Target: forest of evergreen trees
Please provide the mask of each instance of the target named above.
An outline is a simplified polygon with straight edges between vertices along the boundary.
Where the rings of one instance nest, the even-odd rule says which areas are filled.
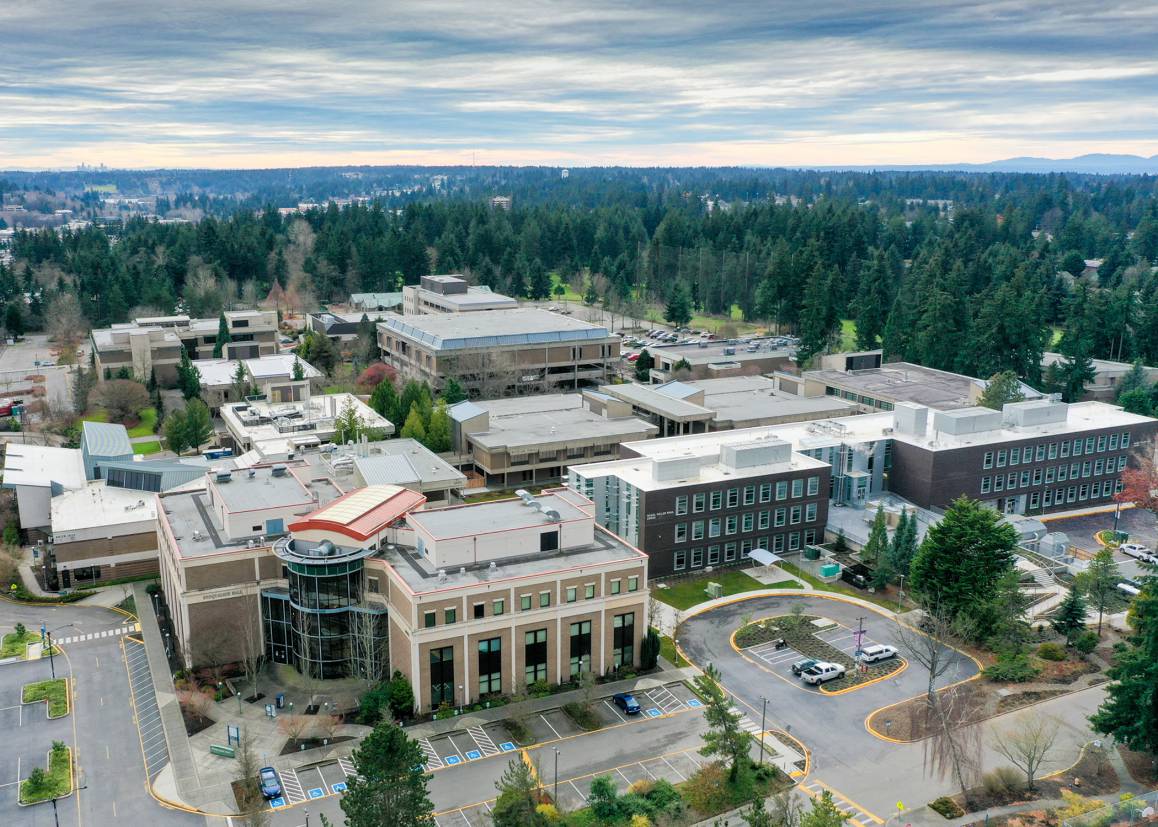
[[[1060,175],[790,172],[782,170],[576,170],[567,180],[548,170],[510,170],[453,178],[442,189],[415,189],[404,206],[385,198],[360,206],[328,207],[283,217],[273,208],[224,210],[193,223],[162,224],[138,219],[70,232],[18,232],[12,244],[13,264],[0,268],[0,297],[8,330],[44,326],[44,309],[60,293],[74,292],[91,326],[127,321],[136,308],[210,316],[229,305],[255,302],[276,282],[303,297],[303,304],[341,300],[350,292],[392,290],[432,272],[462,272],[507,294],[546,299],[555,273],[590,301],[628,310],[666,303],[675,290],[687,291],[696,309],[717,315],[738,308],[744,318],[797,331],[805,357],[835,344],[842,318],[855,320],[859,346],[883,345],[888,356],[984,377],[1009,369],[1036,386],[1072,387],[1094,357],[1158,362],[1158,204],[1155,178]],[[1069,358],[1055,376],[1041,376],[1041,353],[1053,343],[1056,327],[1063,334],[1056,346]],[[512,210],[492,209],[487,198],[496,191],[513,195]],[[1086,258],[1103,260],[1095,278],[1082,278]]]

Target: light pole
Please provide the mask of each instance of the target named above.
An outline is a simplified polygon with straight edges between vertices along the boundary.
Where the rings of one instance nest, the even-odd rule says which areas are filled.
[[[768,701],[766,697],[761,696],[762,704],[761,729],[760,736],[760,755],[758,764],[763,765],[764,745],[766,722],[766,712]]]
[[[553,747],[554,755],[554,772],[553,795],[553,802],[556,807],[558,807],[558,798],[557,794],[558,786],[558,763],[560,751],[557,747]]]
[[[903,609],[903,599],[904,595],[903,590],[903,586],[905,575],[901,574],[899,577],[898,606],[898,613]]]
[[[308,808],[304,809],[305,821],[305,827],[309,827],[309,812]]]
[[[57,627],[51,630],[46,631],[45,636],[47,640],[50,663],[51,678],[55,680],[54,657],[54,649],[52,641],[52,634],[55,632],[65,628],[75,628],[75,624],[69,623]]]

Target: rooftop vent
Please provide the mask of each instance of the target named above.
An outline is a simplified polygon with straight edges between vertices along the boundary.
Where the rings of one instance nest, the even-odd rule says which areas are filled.
[[[282,477],[286,476],[288,470],[286,465],[282,464],[277,464],[272,467],[271,472],[273,477]]]
[[[230,482],[232,478],[232,472],[229,470],[219,469],[215,471],[215,482],[222,483]]]
[[[544,515],[550,522],[561,522],[561,517],[560,512],[555,509],[546,509],[542,511]]]
[[[256,475],[256,470],[253,468],[249,468],[247,472],[247,477],[252,480]]]
[[[439,569],[437,573],[439,583],[446,582],[447,577],[444,569]]]

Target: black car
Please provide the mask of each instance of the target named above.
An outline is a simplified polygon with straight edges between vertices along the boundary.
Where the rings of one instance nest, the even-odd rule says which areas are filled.
[[[630,693],[617,693],[612,699],[615,705],[621,708],[625,713],[631,715],[641,713],[641,707]]]
[[[816,665],[819,661],[815,659],[807,658],[792,663],[791,670],[795,676],[800,676],[804,671]]]

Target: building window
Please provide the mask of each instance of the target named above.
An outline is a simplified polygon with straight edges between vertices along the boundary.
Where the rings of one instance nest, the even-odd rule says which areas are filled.
[[[1043,507],[1051,507],[1053,500],[1053,493],[1052,489],[1045,489],[1043,492]]]
[[[571,623],[569,627],[570,635],[569,661],[570,669],[569,674],[571,678],[577,678],[585,668],[590,669],[591,641],[591,621],[581,621],[575,623]]]
[[[1124,449],[1128,448],[1130,444],[1130,432],[1123,432],[1121,435],[1121,448]]]
[[[708,536],[713,538],[715,537],[719,537],[721,532],[721,519],[717,517],[709,519]]]
[[[817,503],[807,503],[805,511],[805,522],[814,522],[817,518]]]
[[[986,494],[990,493],[992,485],[992,481],[990,477],[986,476],[986,477],[981,478],[981,487],[980,489],[982,494]]]
[[[573,587],[567,587],[565,593],[565,598],[567,603],[574,603],[577,598],[577,588],[572,586]]]
[[[783,500],[787,498],[788,492],[788,485],[787,481],[778,481],[776,484],[776,500]]]
[[[1068,440],[1060,443],[1060,458],[1067,458],[1070,454],[1070,444]]]
[[[675,514],[678,516],[686,515],[688,511],[688,498],[686,495],[676,496],[675,503]]]
[[[1094,452],[1095,438],[1092,436],[1086,438],[1085,443],[1085,453],[1089,454]]]
[[[702,513],[705,509],[706,495],[702,492],[693,495],[693,513]]]
[[[819,476],[810,476],[807,481],[807,494],[810,496],[816,496],[819,492],[819,488],[820,480]]]
[[[735,508],[739,503],[739,488],[729,488],[727,492],[727,508]]]
[[[759,503],[766,503],[770,501],[772,496],[772,483],[763,483],[760,485],[759,496]]]
[[[785,545],[785,535],[779,534],[774,536],[773,541],[773,552],[783,552]]]
[[[723,496],[723,492],[718,490],[710,492],[710,510],[719,510],[722,506]]]
[[[1043,469],[1039,468],[1034,468],[1033,475],[1033,485],[1040,485],[1043,480]]]
[[[587,600],[594,599],[596,591],[594,584],[585,584],[585,599]]]
[[[692,550],[691,555],[691,568],[698,568],[702,566],[703,562],[703,548],[697,548]]]
[[[613,667],[618,668],[634,665],[634,612],[613,616]]]
[[[1127,462],[1127,457],[1123,455],[1118,457],[1117,467],[1117,471],[1120,472],[1125,470]]]
[[[769,511],[766,510],[759,512],[758,526],[760,530],[764,530],[770,528],[771,516]]]
[[[992,451],[984,453],[983,464],[983,469],[991,469],[993,466],[993,462],[994,456]]]
[[[448,625],[455,623],[457,618],[457,612],[456,608],[448,608],[444,610],[444,623]]]
[[[482,603],[477,603],[473,605],[473,619],[483,619],[485,616],[485,605]]]
[[[1094,464],[1094,470],[1093,472],[1096,477],[1104,473],[1104,469],[1105,459],[1097,459]]]
[[[639,580],[639,576],[630,576],[628,579],[628,592],[634,592],[638,591]]]
[[[673,570],[680,571],[686,568],[686,551],[682,550],[678,550],[674,552],[673,559]],[[619,594],[618,587],[619,581],[617,580],[612,583],[613,589],[612,594]]]
[[[501,684],[502,659],[501,646],[501,638],[495,638],[480,640],[478,644],[478,670],[479,696],[501,693],[502,689]]]
[[[735,542],[725,544],[724,549],[724,562],[732,562],[736,560],[737,546]],[[750,545],[750,541],[747,541]]]
[[[1030,471],[1027,470],[1020,472],[1020,476],[1019,481],[1021,487],[1027,487],[1030,483]],[[1036,471],[1040,475],[1041,468]]]
[[[746,533],[752,531],[754,527],[754,515],[751,511],[742,515],[742,526],[741,530]]]
[[[775,512],[775,516],[774,525],[777,527],[781,527],[785,525],[786,517],[786,508],[778,508]]]
[[[541,681],[547,681],[547,629],[532,630],[525,633],[525,678],[528,685]]]
[[[704,520],[697,520],[692,523],[692,540],[702,540],[704,536]]]
[[[1007,489],[1014,489],[1017,485],[1018,474],[1015,472],[1010,472],[1007,477]]]
[[[540,551],[553,551],[559,548],[559,530],[552,530],[540,534]]]
[[[1087,477],[1091,475],[1092,467],[1092,461],[1087,460],[1082,463],[1082,471],[1081,475],[1083,478]]]
[[[708,554],[707,559],[708,565],[718,565],[720,558],[720,547],[717,545],[708,546]]]
[[[1055,441],[1048,444],[1048,458],[1052,460],[1057,458],[1058,445]]]
[[[997,459],[996,463],[997,467],[1005,467],[1006,463],[1007,452],[1004,450],[999,450],[997,453]]]
[[[367,577],[367,590],[371,593],[380,593],[379,577]]]
[[[744,487],[743,496],[743,501],[744,505],[751,505],[755,503],[756,493],[756,485],[748,485]]]
[[[1097,451],[1101,452],[1106,450],[1107,440],[1107,435],[1100,435],[1097,439]]]
[[[551,593],[548,591],[544,591],[539,593],[539,604],[540,608],[548,608],[551,604]]]
[[[789,550],[798,550],[800,547],[800,536],[799,532],[793,532],[789,534]]]
[[[804,486],[804,480],[799,478],[792,480],[792,497],[797,498],[803,496]]]
[[[435,611],[426,611],[424,614],[424,628],[431,628],[435,627],[437,623]]]
[[[790,514],[790,524],[795,525],[801,523],[802,511],[802,507],[798,505],[796,506],[792,506]]]
[[[448,646],[430,649],[430,656],[431,706],[436,708],[445,703],[453,705],[455,701],[454,694],[454,666],[453,647]]]
[[[532,609],[533,596],[529,594],[520,596],[520,606],[522,611],[528,611]]]
[[[617,595],[621,593],[622,583],[621,579],[617,578],[610,581],[610,595]]]
[[[1029,508],[1035,509],[1040,506],[1040,492],[1033,492],[1030,496]]]
[[[492,602],[492,616],[502,616],[505,612],[505,599],[497,599]]]
[[[687,523],[677,523],[674,528],[674,542],[679,543],[685,542],[687,539]]]
[[[804,541],[806,545],[810,545],[815,543],[817,533],[815,529],[809,529],[804,532]]]
[[[1004,491],[1005,485],[1005,478],[1003,474],[994,476],[994,484],[993,489],[995,492],[999,492]]]
[[[1020,463],[1021,453],[1020,448],[1015,447],[1010,450],[1009,459],[1009,463],[1011,466]],[[1027,461],[1029,461],[1028,451],[1027,453]]]
[[[726,517],[725,534],[730,535],[737,533],[738,523],[738,519],[737,515],[730,515]]]
[[[1076,457],[1082,455],[1083,440],[1079,438],[1072,441],[1072,456]]]
[[[1049,466],[1045,471],[1044,481],[1048,484],[1054,482],[1057,477],[1057,468],[1053,466]]]

